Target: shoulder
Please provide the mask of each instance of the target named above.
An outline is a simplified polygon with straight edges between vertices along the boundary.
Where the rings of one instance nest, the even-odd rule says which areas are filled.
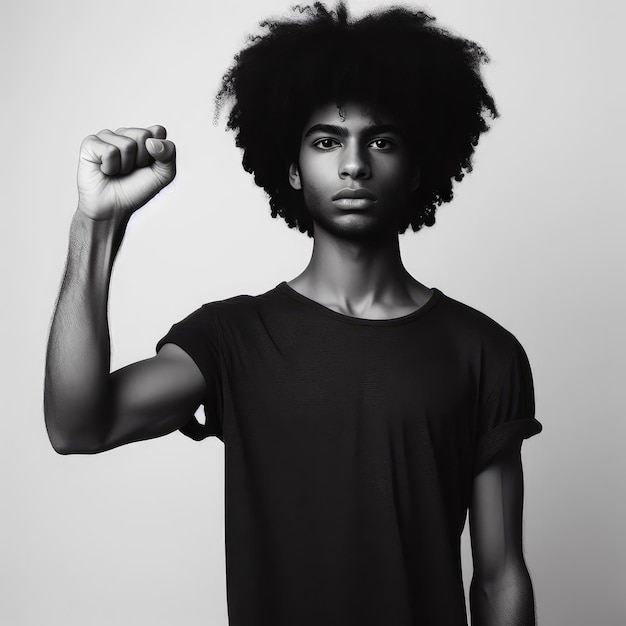
[[[236,295],[217,300],[207,302],[199,308],[207,315],[230,315],[245,314],[259,311],[275,300],[279,292],[278,288],[276,287],[257,295],[243,294]]]
[[[525,349],[514,333],[486,313],[452,298],[446,297],[442,315],[447,318],[446,328],[454,343],[454,354],[459,361],[465,364],[476,384],[478,404],[484,409],[482,418],[485,424],[490,424],[489,429],[500,423],[507,415],[530,416],[534,415],[534,391],[531,364]],[[499,443],[489,439],[488,449]],[[522,427],[527,428],[532,424],[525,422]]]
[[[514,349],[522,349],[519,341],[511,329],[504,326],[490,315],[485,312],[445,294],[441,295],[439,317],[446,330],[457,344],[473,351],[479,350],[486,355],[498,355],[502,358],[509,356]]]
[[[257,295],[241,294],[227,297],[206,302],[190,313],[183,321],[192,323],[209,324],[214,323],[220,326],[237,326],[258,317],[263,314],[266,309],[273,306],[279,296],[279,291],[277,287]]]

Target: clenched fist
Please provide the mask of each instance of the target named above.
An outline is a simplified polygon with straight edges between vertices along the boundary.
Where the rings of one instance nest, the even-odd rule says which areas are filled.
[[[86,137],[81,144],[78,171],[79,210],[93,220],[108,220],[129,215],[141,207],[172,181],[176,174],[176,152],[174,143],[165,139],[167,130],[162,126],[156,125],[145,128],[118,128],[115,132],[104,130]]]

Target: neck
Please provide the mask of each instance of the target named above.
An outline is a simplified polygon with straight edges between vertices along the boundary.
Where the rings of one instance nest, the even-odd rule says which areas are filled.
[[[411,295],[417,287],[422,287],[408,272],[402,263],[397,230],[369,239],[347,239],[337,237],[320,228],[316,228],[312,255],[307,268],[290,283],[314,299],[345,304],[347,308],[356,308],[365,309],[377,302],[386,302],[409,303],[415,298]]]

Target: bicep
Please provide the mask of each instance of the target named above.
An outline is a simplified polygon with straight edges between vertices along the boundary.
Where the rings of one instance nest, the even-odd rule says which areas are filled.
[[[494,456],[491,460],[474,478],[469,518],[470,522],[470,532],[475,576],[483,580],[494,580],[508,567],[523,562],[522,541],[523,480],[521,457],[521,440],[509,445]]]
[[[110,374],[109,401],[107,416],[109,424],[102,451],[131,442],[163,436],[180,428],[191,419],[203,400],[206,392],[206,385],[203,375],[194,361],[182,348],[169,342],[163,346],[155,357],[129,365]]]

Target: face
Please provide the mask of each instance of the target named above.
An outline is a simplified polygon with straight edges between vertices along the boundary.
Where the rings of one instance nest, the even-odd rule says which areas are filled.
[[[316,234],[320,228],[336,236],[355,239],[397,232],[398,217],[407,200],[409,193],[417,188],[419,181],[419,170],[410,158],[406,137],[394,119],[381,113],[374,113],[361,104],[352,102],[345,105],[341,111],[334,103],[318,108],[305,124],[300,145],[299,162],[291,165],[289,169],[290,184],[293,188],[302,190],[305,204],[314,221]]]

